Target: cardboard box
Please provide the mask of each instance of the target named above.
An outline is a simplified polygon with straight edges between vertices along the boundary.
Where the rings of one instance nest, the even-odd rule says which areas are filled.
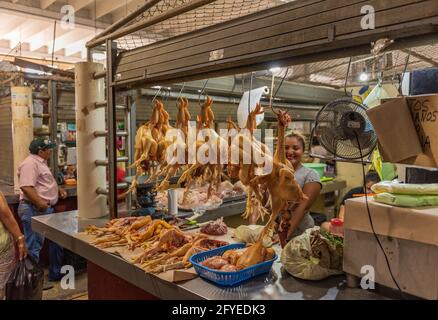
[[[388,162],[430,167],[438,167],[438,95],[424,95],[392,99],[378,107],[369,109],[367,113],[378,137],[379,150],[384,161]]]
[[[391,100],[379,106],[367,110],[367,114],[373,126],[378,138],[379,149],[383,159],[386,162],[396,163],[416,156],[422,153],[421,145],[412,120],[408,103],[406,98],[400,98]]]
[[[414,164],[420,166],[438,167],[438,95],[424,95],[420,96],[407,97],[407,101],[412,115],[413,122],[422,148],[422,153],[419,155],[404,162],[408,164]]]
[[[395,207],[375,202],[370,198],[369,206],[374,228],[387,254],[394,277],[404,292],[426,299],[438,299],[438,246],[438,207],[419,208],[415,209]],[[362,277],[361,270],[365,265],[373,266],[375,271],[375,282],[382,285],[396,289],[396,286],[391,277],[383,254],[372,232],[364,198],[346,200],[344,251],[344,271],[355,276]]]

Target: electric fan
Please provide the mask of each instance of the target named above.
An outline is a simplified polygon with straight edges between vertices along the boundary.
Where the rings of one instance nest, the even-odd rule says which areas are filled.
[[[331,102],[321,109],[317,115],[315,127],[313,128],[310,143],[317,139],[325,150],[333,156],[331,158],[311,153],[311,157],[324,158],[327,160],[349,161],[356,160],[360,160],[364,157],[370,155],[377,145],[377,137],[369,120],[366,113],[366,108],[349,98],[343,98]]]

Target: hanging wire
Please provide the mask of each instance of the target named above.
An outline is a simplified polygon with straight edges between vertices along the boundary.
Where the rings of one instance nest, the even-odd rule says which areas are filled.
[[[346,96],[351,97],[351,94],[347,92],[348,77],[349,77],[351,65],[352,63],[352,57],[350,57],[349,60],[347,72],[345,79],[344,90]]]
[[[186,82],[184,82],[176,98],[176,101],[175,101],[177,108],[178,106],[178,100],[181,96],[186,84]]]
[[[152,104],[156,99],[157,97],[160,93],[162,89],[162,87],[159,87],[157,92],[153,98],[152,100]]]
[[[204,92],[207,85],[209,81],[209,79],[207,79],[202,89],[199,93],[198,102],[201,107],[201,97]]]
[[[164,91],[163,101],[164,100],[166,102],[168,101],[171,95],[171,88],[166,88]]]

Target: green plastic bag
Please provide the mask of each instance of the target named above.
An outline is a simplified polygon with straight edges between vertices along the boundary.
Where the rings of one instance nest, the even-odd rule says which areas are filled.
[[[434,206],[438,206],[438,195],[413,195],[399,194],[383,193],[379,193],[374,197],[375,201],[386,204],[395,206],[404,207],[417,207]]]
[[[372,186],[371,189],[376,193],[386,193],[397,194],[414,195],[418,195],[422,196],[427,195],[438,195],[438,184],[405,184],[395,183],[387,181],[382,181]]]

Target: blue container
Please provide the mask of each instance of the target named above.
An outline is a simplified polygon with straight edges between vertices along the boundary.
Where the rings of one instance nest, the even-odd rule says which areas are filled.
[[[203,261],[214,256],[222,256],[225,252],[229,250],[245,248],[245,244],[240,243],[238,244],[232,244],[208,251],[199,253],[192,256],[189,260],[191,262],[199,276],[222,286],[233,286],[252,278],[262,274],[267,273],[271,270],[273,264],[278,257],[276,254],[273,259],[236,272],[224,272],[208,268],[200,264]]]

